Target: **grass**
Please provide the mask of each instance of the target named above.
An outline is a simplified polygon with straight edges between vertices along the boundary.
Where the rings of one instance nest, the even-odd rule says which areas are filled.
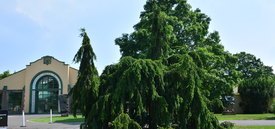
[[[219,120],[275,120],[275,114],[271,114],[270,113],[266,114],[243,114],[229,115],[215,114],[215,115],[218,119]]]
[[[215,114],[219,120],[275,120],[275,114],[243,114],[231,115],[227,115]],[[84,120],[84,118],[80,115],[79,114],[76,118],[71,115],[67,117],[55,116],[53,116],[53,122],[61,123],[72,122],[83,122]],[[234,129],[275,129],[275,126],[235,126]],[[39,117],[41,118],[32,119],[29,121],[36,122],[40,122],[47,123],[51,120],[50,119],[49,117]]]
[[[215,115],[218,119],[219,120],[275,120],[275,114],[243,114],[229,115],[215,114]],[[55,116],[53,116],[53,122],[83,122],[84,120],[84,119],[81,115],[77,115],[77,117],[76,118],[71,115],[67,117]],[[50,120],[50,118],[48,117],[42,117],[38,118],[32,119],[29,121],[38,122],[49,122]]]
[[[236,126],[232,129],[275,129],[275,126]]]
[[[63,123],[70,122],[82,122],[84,121],[84,117],[80,116],[82,115],[77,115],[77,116],[76,118],[71,115],[67,117],[55,116],[53,116],[53,122]],[[29,121],[35,122],[39,122],[48,123],[50,121],[50,117],[42,117],[38,118],[32,119]]]

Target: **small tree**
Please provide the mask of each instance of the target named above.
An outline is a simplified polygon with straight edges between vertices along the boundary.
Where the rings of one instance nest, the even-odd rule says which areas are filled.
[[[10,75],[11,75],[9,71],[7,71],[9,70],[5,71],[1,74],[0,75],[0,80],[5,78],[9,76]]]
[[[275,84],[274,79],[273,79],[270,77],[257,77],[259,78],[248,79],[244,80],[240,85],[239,87],[239,91],[242,101],[241,106],[243,109],[244,113],[267,113],[270,106],[274,96],[274,92]]]
[[[84,28],[83,29],[82,27],[80,36],[83,37],[82,44],[75,56],[73,60],[76,63],[80,63],[80,65],[78,73],[78,77],[77,81],[75,85],[70,92],[72,96],[72,112],[75,116],[78,110],[82,113],[81,114],[85,117],[85,124],[86,122],[87,116],[91,109],[92,105],[96,100],[98,95],[98,83],[99,85],[98,73],[93,60],[97,59],[96,58],[96,57],[95,53],[94,53],[90,43],[90,40]]]

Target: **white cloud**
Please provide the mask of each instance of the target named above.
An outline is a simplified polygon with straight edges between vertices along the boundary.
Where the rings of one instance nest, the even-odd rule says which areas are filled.
[[[24,15],[29,18],[36,23],[41,26],[45,26],[44,25],[46,21],[44,20],[46,19],[45,16],[48,10],[51,10],[52,6],[52,4],[54,0],[46,0],[48,1],[42,0],[39,1],[35,0],[18,0],[16,4],[16,11],[19,13]]]
[[[60,22],[66,20],[66,17],[68,17],[72,14],[70,13],[75,10],[77,6],[75,0],[17,0],[16,5],[16,12],[23,15],[27,17],[40,26],[44,28],[48,28],[48,27],[52,26],[52,23]]]

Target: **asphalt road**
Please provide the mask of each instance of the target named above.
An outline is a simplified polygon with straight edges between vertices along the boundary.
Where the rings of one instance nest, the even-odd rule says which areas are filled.
[[[26,127],[21,127],[22,125],[22,116],[20,115],[12,115],[8,117],[8,129],[79,129],[79,127],[80,123],[54,123],[48,124],[50,123],[45,123],[31,122],[30,119],[41,117],[45,117],[49,115],[26,115]]]
[[[49,115],[26,115],[26,127],[21,127],[22,125],[22,116],[20,115],[12,115],[8,117],[8,129],[79,129],[79,127],[80,123],[54,123],[48,124],[50,123],[45,123],[31,122],[30,119],[41,117],[45,117]],[[275,120],[226,120],[234,123],[235,123],[235,125],[245,126],[262,125],[274,125],[275,127]],[[224,121],[219,121],[222,122]],[[1,129],[1,126],[0,128]]]

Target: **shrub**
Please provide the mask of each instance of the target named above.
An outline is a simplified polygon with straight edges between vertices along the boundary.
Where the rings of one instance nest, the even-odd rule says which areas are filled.
[[[273,97],[273,101],[272,104],[270,108],[270,112],[273,113],[275,113],[275,99]]]
[[[223,128],[228,129],[233,129],[234,125],[234,123],[227,121],[225,121],[220,124]]]
[[[268,109],[270,109],[271,103],[273,99],[274,93],[274,79],[273,79],[269,77],[258,77],[260,78],[248,79],[244,80],[240,85],[239,87],[239,91],[242,101],[240,106],[241,106],[245,114],[246,113],[264,113],[268,112]]]
[[[132,119],[131,119],[129,115],[124,113],[122,113],[117,117],[116,117],[114,121],[112,123],[113,129],[142,129],[140,125],[135,121]]]

